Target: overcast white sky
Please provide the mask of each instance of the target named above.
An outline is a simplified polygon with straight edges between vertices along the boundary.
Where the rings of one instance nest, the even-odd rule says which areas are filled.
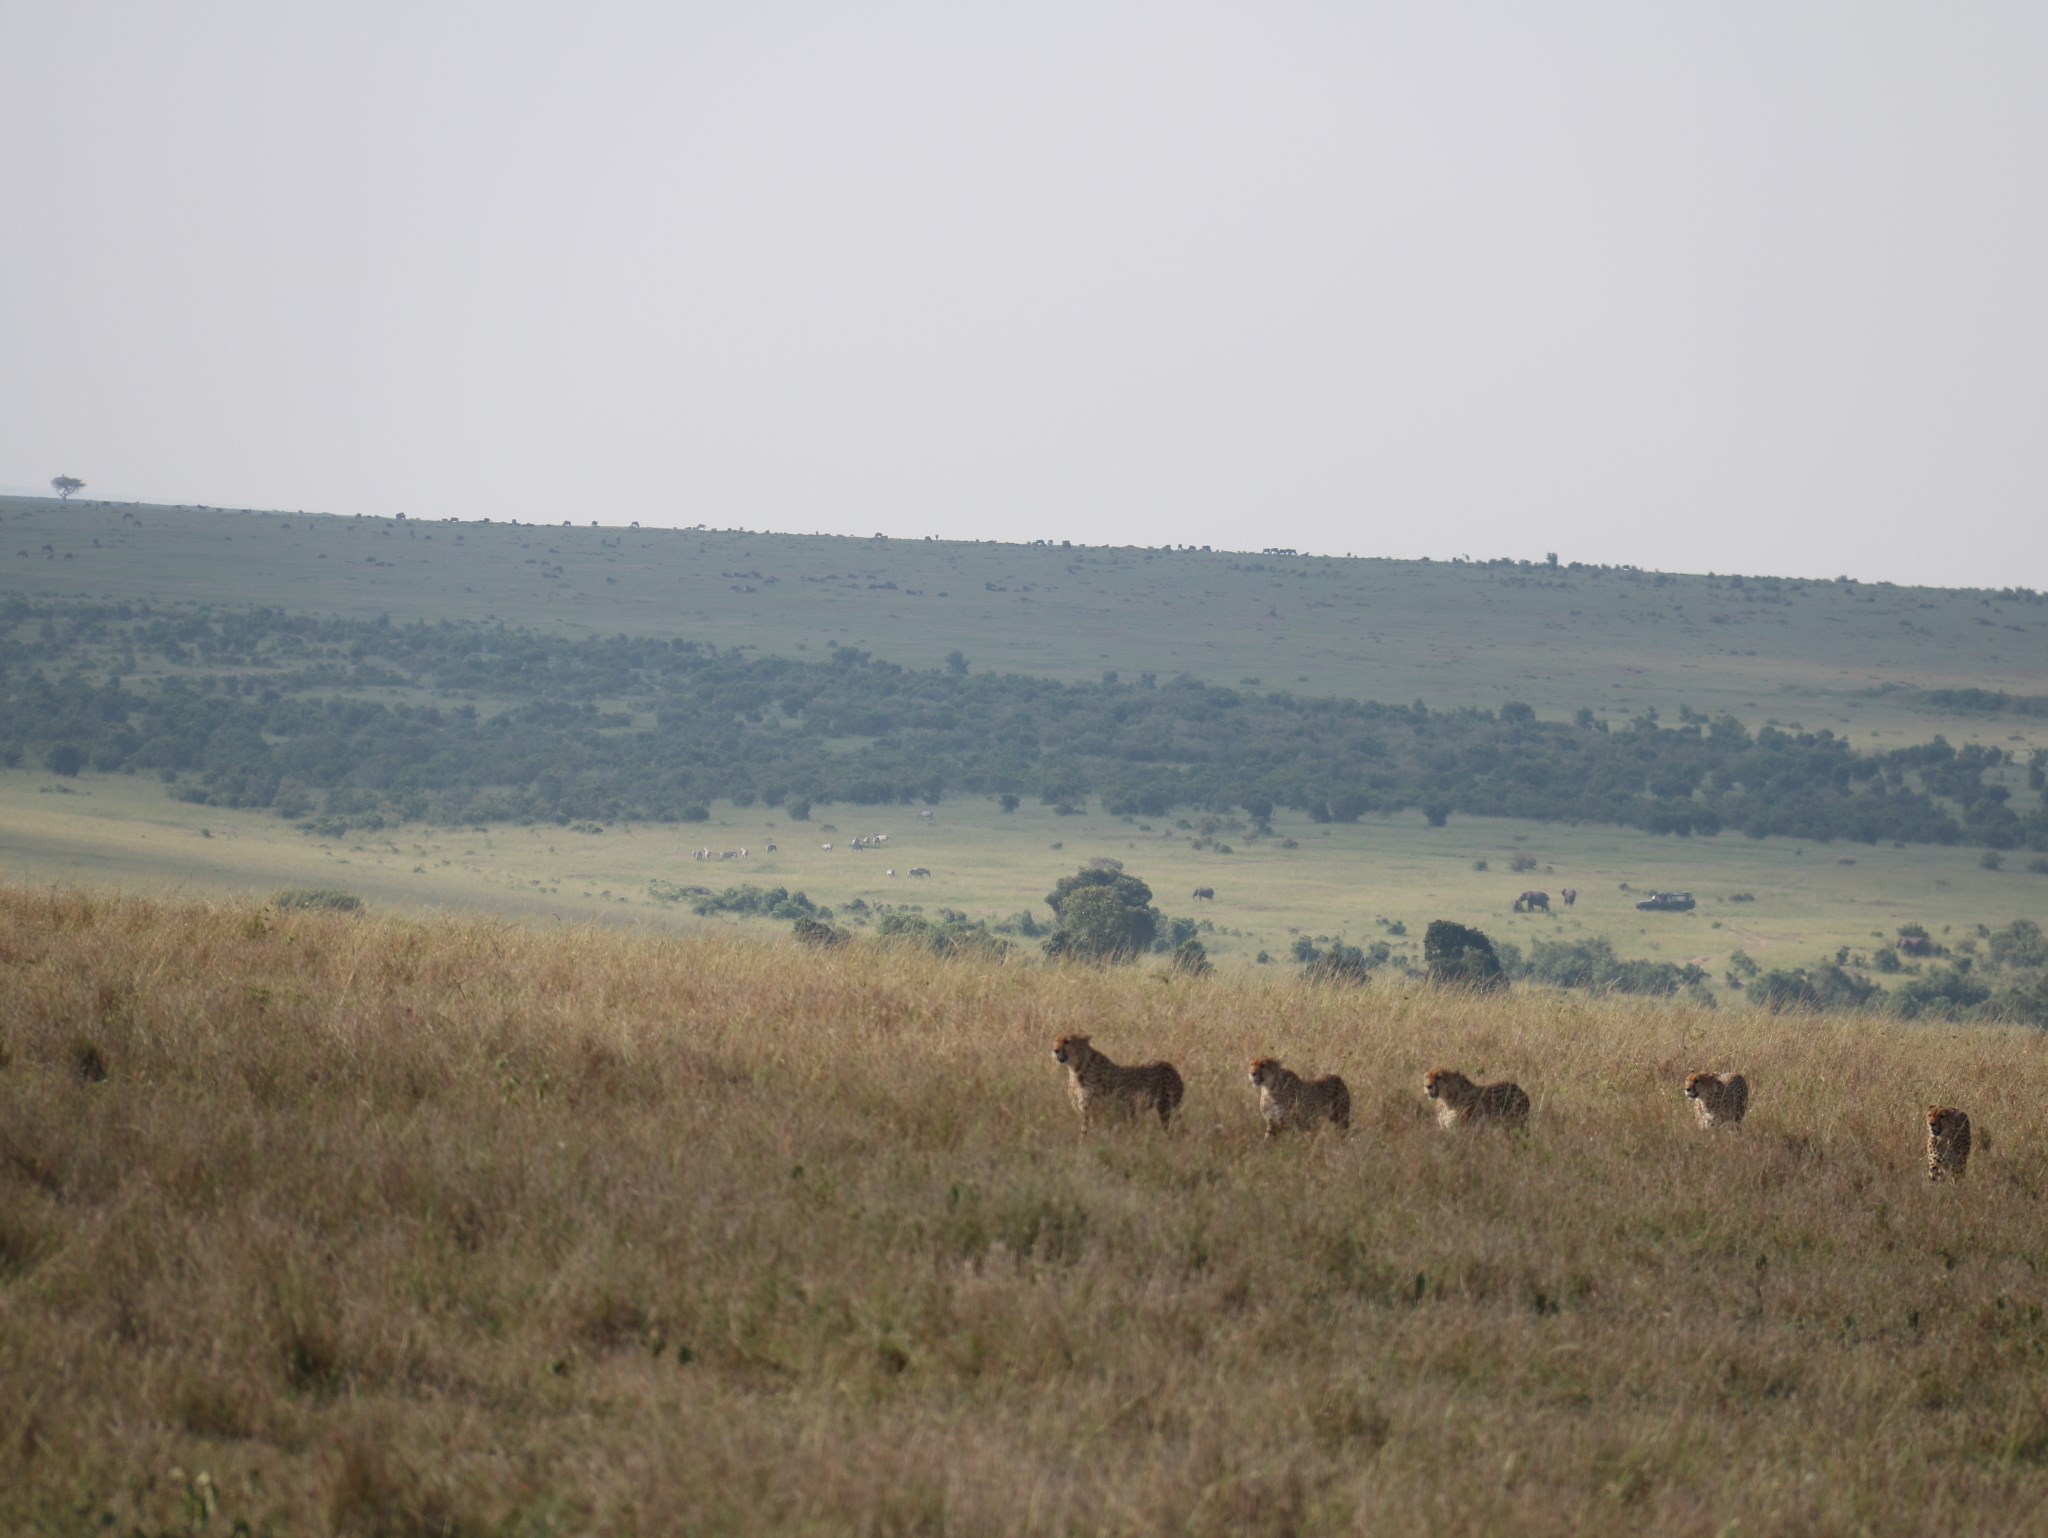
[[[2037,1],[1399,3],[781,3],[0,0],[0,488],[34,492],[71,473],[95,496],[328,511],[1256,547],[1383,555],[1508,555],[1955,584],[2048,586],[2048,8]]]

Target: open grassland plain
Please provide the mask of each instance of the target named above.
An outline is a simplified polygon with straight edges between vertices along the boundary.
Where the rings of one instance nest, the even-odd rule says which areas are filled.
[[[2048,718],[2038,714],[1954,711],[1927,700],[1927,691],[1971,689],[2034,697],[2048,674],[2048,609],[2035,594],[1912,588],[1841,581],[1670,574],[1536,562],[1402,561],[1183,550],[831,537],[631,526],[639,516],[675,517],[674,509],[611,501],[574,527],[328,516],[0,497],[0,595],[278,606],[295,613],[398,620],[495,620],[569,636],[661,636],[812,659],[847,645],[910,668],[935,668],[957,649],[975,670],[1091,680],[1109,669],[1318,696],[1489,709],[1520,700],[1551,719],[1585,708],[1619,723],[1652,709],[1673,720],[1681,710],[1843,736],[1860,749],[1924,742],[1937,733],[2026,752],[2048,744]]]
[[[2018,854],[1988,870],[1975,849],[1820,844],[1779,838],[1674,838],[1629,830],[1457,816],[1439,829],[1412,813],[1323,826],[1278,815],[1271,836],[1252,837],[1243,818],[1172,815],[1139,820],[1090,809],[1068,816],[1032,803],[1006,814],[989,798],[949,799],[921,818],[914,807],[824,807],[800,823],[780,809],[714,804],[706,824],[400,826],[328,839],[271,815],[172,801],[146,776],[0,772],[0,880],[113,885],[140,895],[264,898],[284,889],[344,890],[379,911],[419,916],[442,912],[685,931],[737,927],[762,936],[788,933],[787,920],[696,915],[697,902],[746,886],[800,893],[858,934],[892,911],[965,914],[1033,953],[1038,940],[1016,921],[1052,925],[1045,899],[1057,880],[1092,858],[1113,858],[1150,887],[1162,912],[1202,924],[1199,937],[1215,966],[1291,973],[1295,942],[1388,943],[1396,960],[1417,966],[1426,924],[1447,917],[1529,951],[1539,942],[1607,941],[1619,957],[1702,966],[1719,989],[1737,951],[1765,968],[1806,966],[1845,950],[1868,961],[1910,923],[1950,946],[2048,911],[2048,880]],[[1651,890],[1691,890],[1693,912],[1640,913],[1633,904]],[[1545,890],[1550,911],[1515,913],[1522,891]],[[881,833],[887,844],[856,852],[851,841]]]
[[[2047,1503],[2048,1050],[2039,1034],[1415,989],[1277,990],[1255,975],[1163,983],[1145,972],[1008,966],[866,947],[813,954],[720,934],[676,938],[396,919],[0,887],[0,1529],[25,1532],[676,1533],[2013,1534],[2036,1531]],[[1173,1060],[1188,1088],[1178,1126],[1112,1126],[1083,1141],[1050,1043],[1072,1031],[1123,1061]],[[1350,1083],[1353,1134],[1264,1139],[1246,1064],[1262,1054]],[[1520,1081],[1534,1102],[1526,1135],[1439,1132],[1419,1091],[1432,1066]],[[1932,1187],[1924,1176],[1924,1107],[1939,1100],[1968,1110],[1978,1142],[1965,1180]],[[1754,1099],[1740,1131],[1702,1132],[1679,1090],[1693,1068],[1743,1071]]]

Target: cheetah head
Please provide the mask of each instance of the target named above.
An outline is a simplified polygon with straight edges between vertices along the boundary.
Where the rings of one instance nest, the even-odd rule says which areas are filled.
[[[1701,1084],[1711,1076],[1703,1072],[1690,1073],[1685,1081],[1683,1092],[1686,1098],[1697,1100],[1701,1097]]]
[[[1280,1065],[1276,1058],[1263,1057],[1253,1061],[1250,1066],[1249,1077],[1252,1084],[1262,1088],[1275,1079]]]
[[[1064,1065],[1080,1057],[1090,1045],[1090,1038],[1085,1035],[1062,1035],[1056,1041],[1051,1053],[1056,1061]]]
[[[1427,1097],[1433,1099],[1439,1098],[1442,1082],[1449,1076],[1449,1070],[1433,1069],[1427,1073],[1424,1083],[1424,1090]]]

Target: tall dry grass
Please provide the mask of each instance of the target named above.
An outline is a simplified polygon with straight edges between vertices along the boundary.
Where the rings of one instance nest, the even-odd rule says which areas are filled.
[[[2031,1530],[2048,1498],[2047,1059],[2034,1035],[1770,1017],[1534,994],[1493,1002],[1377,984],[1361,992],[960,962],[920,955],[369,918],[0,888],[0,1531],[419,1533],[2013,1533]],[[1049,1043],[1071,1030],[1125,1061],[1171,1057],[1189,1086],[1182,1125],[1119,1127],[1082,1143]],[[1355,1133],[1264,1141],[1245,1062],[1262,1052],[1351,1083]],[[1536,1101],[1527,1136],[1439,1133],[1418,1090],[1436,1064],[1520,1080]],[[1936,1098],[1966,1106],[1980,1131],[1968,1181],[1932,1190],[1922,1174],[1921,1109]],[[1678,1091],[1694,1067],[1742,1069],[1756,1096],[1742,1132],[1702,1134]]]

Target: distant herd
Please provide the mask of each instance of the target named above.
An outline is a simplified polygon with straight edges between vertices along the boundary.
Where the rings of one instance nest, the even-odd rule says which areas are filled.
[[[1545,891],[1529,890],[1523,892],[1514,900],[1513,911],[1517,913],[1551,912],[1551,894]],[[749,850],[744,847],[734,850],[714,850],[707,847],[690,852],[691,858],[698,861],[721,862],[748,858]],[[877,834],[853,837],[848,847],[857,852],[879,849],[889,842],[888,834]],[[1191,896],[1194,901],[1214,902],[1216,898],[1216,889],[1208,884],[1192,888]],[[1560,890],[1559,896],[1564,907],[1573,908],[1579,895],[1576,889],[1567,887]],[[912,866],[906,871],[911,878],[929,878],[932,873],[928,867]],[[820,844],[821,852],[833,852],[836,846],[832,841]],[[932,819],[931,811],[919,811],[919,820]],[[765,847],[770,854],[777,852],[777,844],[770,843]],[[892,867],[884,872],[891,879],[899,873]]]
[[[1132,1067],[1118,1064],[1094,1047],[1088,1035],[1067,1034],[1056,1039],[1051,1055],[1068,1071],[1070,1096],[1086,1136],[1100,1115],[1122,1117],[1156,1114],[1165,1127],[1184,1099],[1184,1081],[1175,1066],[1162,1060]],[[1249,1073],[1267,1139],[1291,1128],[1310,1130],[1324,1122],[1348,1132],[1351,1101],[1348,1085],[1337,1075],[1306,1080],[1270,1056],[1253,1060]],[[1422,1088],[1444,1130],[1484,1125],[1526,1129],[1532,1108],[1528,1093],[1512,1081],[1478,1084],[1457,1071],[1437,1067],[1425,1075]],[[1746,1114],[1750,1091],[1743,1074],[1699,1071],[1687,1075],[1681,1094],[1692,1104],[1699,1127],[1708,1129],[1740,1126]],[[1936,1105],[1925,1112],[1927,1172],[1930,1181],[1959,1180],[1966,1172],[1972,1138],[1969,1116],[1957,1108]]]
[[[1523,891],[1513,902],[1513,911],[1517,913],[1551,912],[1551,893],[1538,890]],[[714,850],[707,847],[692,851],[691,858],[698,861],[720,862],[748,858],[749,850],[744,847],[734,850]],[[881,848],[889,842],[888,834],[874,834],[852,838],[849,847],[857,852]],[[1216,900],[1216,889],[1209,884],[1192,888],[1192,900],[1211,902]],[[1560,890],[1559,896],[1564,907],[1573,908],[1579,895],[1576,889],[1567,887]],[[910,877],[929,877],[932,873],[926,866],[908,867]],[[833,852],[836,846],[832,841],[820,844],[821,852]],[[929,811],[919,811],[919,820],[930,820],[933,814]],[[777,852],[777,844],[769,843],[766,847],[768,853]],[[893,878],[898,872],[890,867],[885,874]]]

